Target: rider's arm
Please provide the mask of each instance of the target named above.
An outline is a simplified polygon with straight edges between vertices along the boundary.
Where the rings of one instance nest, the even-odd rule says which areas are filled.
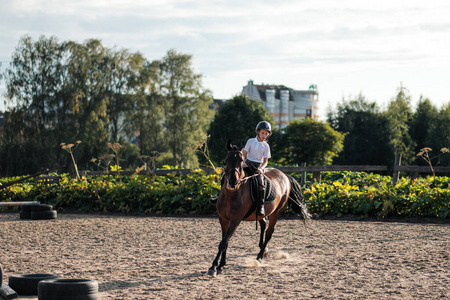
[[[247,167],[246,162],[245,164],[246,161],[248,152],[244,150],[242,150],[244,162],[243,165],[243,167]]]
[[[268,158],[264,158],[263,161],[259,167],[257,171],[257,173],[264,173],[264,170],[268,163]]]

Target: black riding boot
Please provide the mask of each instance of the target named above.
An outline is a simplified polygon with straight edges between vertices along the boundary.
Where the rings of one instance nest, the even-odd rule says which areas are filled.
[[[257,211],[257,215],[265,215],[264,205],[265,195],[265,190],[263,189],[258,189],[258,202]]]

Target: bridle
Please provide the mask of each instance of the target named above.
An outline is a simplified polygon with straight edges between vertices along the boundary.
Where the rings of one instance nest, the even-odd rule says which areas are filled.
[[[236,186],[239,185],[240,182],[243,181],[241,177],[243,172],[243,168],[236,168],[235,166],[234,171],[234,172],[238,174],[236,182]],[[243,154],[241,150],[229,150],[228,153],[227,159],[227,163],[228,165],[229,156],[234,154],[234,157],[237,157],[238,154],[242,159],[243,155]],[[228,189],[237,189],[237,187],[235,188],[231,188],[230,183],[230,177],[228,173],[228,167],[226,172],[225,177]]]
[[[234,172],[238,173],[238,177],[236,181],[236,185],[240,184],[240,183],[245,181],[253,177],[259,176],[261,174],[255,174],[241,178],[243,170],[243,168],[234,168]],[[229,156],[231,154],[229,153],[234,153],[236,158],[236,154],[237,154],[242,157],[243,155],[242,151],[240,150],[229,150],[228,153]],[[227,184],[227,188],[232,189],[229,184],[229,178],[228,171],[225,175],[225,177]]]

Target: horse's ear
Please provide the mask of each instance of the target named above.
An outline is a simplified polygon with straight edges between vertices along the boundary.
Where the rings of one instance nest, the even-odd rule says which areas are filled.
[[[231,139],[228,139],[226,146],[227,150],[230,151],[231,151],[232,148]]]
[[[245,141],[242,141],[241,143],[240,150],[242,150],[245,146]]]

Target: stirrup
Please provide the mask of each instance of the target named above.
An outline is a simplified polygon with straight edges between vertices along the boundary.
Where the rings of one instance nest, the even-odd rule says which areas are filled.
[[[265,215],[265,213],[264,204],[260,205],[258,205],[257,210],[257,215]]]
[[[211,205],[216,206],[217,202],[217,197],[213,197],[215,198],[211,198],[209,201]]]

